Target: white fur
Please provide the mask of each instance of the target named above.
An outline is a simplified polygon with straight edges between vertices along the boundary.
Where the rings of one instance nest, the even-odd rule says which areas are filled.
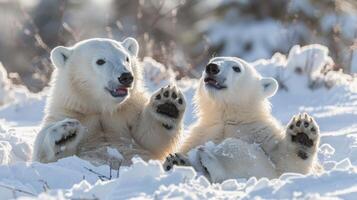
[[[219,145],[213,150],[203,148],[202,146],[198,152],[198,156],[202,165],[208,169],[211,180],[215,182],[224,180],[228,178],[246,177],[247,178],[252,176],[273,178],[278,176],[284,172],[292,172],[307,173],[312,170],[313,162],[316,156],[316,148],[318,141],[316,137],[315,145],[311,149],[307,150],[310,156],[307,160],[303,160],[297,156],[296,152],[299,147],[292,143],[282,127],[271,114],[270,108],[270,104],[267,98],[272,96],[276,93],[278,86],[277,80],[270,78],[263,78],[251,65],[240,59],[231,57],[219,57],[213,58],[210,62],[219,65],[220,72],[216,77],[220,82],[228,88],[220,90],[211,88],[204,83],[206,73],[204,72],[195,96],[195,103],[197,107],[198,115],[198,121],[191,127],[189,136],[184,143],[181,149],[181,153],[186,153],[192,149],[204,144],[210,140]],[[234,72],[233,66],[240,68],[240,72]],[[227,152],[231,156],[226,156]]]
[[[121,43],[113,40],[96,38],[80,42],[72,47],[57,47],[51,53],[51,59],[56,68],[53,74],[52,90],[48,98],[42,129],[37,136],[34,149],[33,160],[43,162],[51,162],[70,155],[77,155],[98,164],[106,163],[109,157],[106,146],[116,148],[124,157],[124,164],[129,164],[133,155],[140,155],[144,160],[155,159],[161,159],[174,149],[182,128],[182,117],[186,104],[181,105],[179,118],[175,119],[169,119],[156,113],[155,98],[150,99],[143,88],[141,69],[137,60],[139,46],[135,39],[129,37]],[[112,97],[105,87],[117,87],[119,83],[118,78],[124,72],[131,72],[134,77],[134,82],[125,97]],[[67,142],[56,145],[60,138],[75,133],[75,138]],[[105,64],[99,66],[96,62],[99,59],[105,59]],[[163,122],[174,128],[169,130],[162,126]],[[70,130],[68,128],[68,121],[72,121]]]

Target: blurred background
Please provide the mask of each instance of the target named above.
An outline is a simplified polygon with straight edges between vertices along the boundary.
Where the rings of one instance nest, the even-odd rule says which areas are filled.
[[[192,77],[199,77],[203,66],[211,57],[220,55],[240,57],[250,61],[262,58],[270,58],[275,52],[288,53],[289,49],[296,44],[303,45],[317,43],[328,46],[330,56],[334,59],[333,70],[341,70],[350,74],[357,73],[357,0],[351,0],[173,0],[22,0],[0,0],[0,60],[9,73],[9,78],[16,84],[24,84],[31,92],[39,92],[47,85],[51,75],[52,69],[49,59],[50,50],[58,45],[70,46],[81,40],[93,37],[105,37],[121,40],[128,36],[136,37],[141,45],[140,58],[149,56],[173,70],[177,79],[187,76]]]

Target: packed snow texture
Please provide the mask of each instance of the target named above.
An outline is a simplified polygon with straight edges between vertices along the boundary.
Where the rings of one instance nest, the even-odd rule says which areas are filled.
[[[288,56],[276,54],[270,59],[256,61],[252,63],[263,76],[273,76],[278,80],[281,87],[278,93],[271,100],[273,114],[285,125],[295,113],[302,112],[307,112],[315,118],[320,126],[322,136],[318,156],[319,161],[325,169],[321,174],[302,175],[289,173],[273,180],[253,178],[228,180],[220,184],[211,184],[191,168],[185,167],[176,167],[172,172],[164,172],[159,161],[144,162],[139,158],[134,158],[133,166],[120,168],[119,172],[106,166],[95,167],[88,162],[74,156],[62,159],[54,163],[44,164],[30,161],[34,138],[39,129],[43,112],[48,89],[37,95],[30,94],[22,88],[13,87],[7,79],[5,71],[0,67],[1,78],[0,99],[4,104],[0,109],[0,199],[18,198],[23,199],[84,199],[126,199],[131,198],[154,199],[168,198],[203,199],[218,197],[224,199],[247,199],[254,198],[273,199],[310,198],[314,199],[323,197],[349,199],[357,199],[357,80],[339,71],[330,71],[329,66],[334,62],[328,55],[328,48],[318,45],[311,45],[303,47],[297,46],[293,47]],[[143,62],[146,84],[149,90],[153,91],[173,80],[169,78],[173,72],[165,69],[165,67],[151,58],[144,58]],[[185,92],[188,105],[185,118],[186,128],[195,121],[194,110],[192,100],[197,83],[197,79],[183,79],[175,83]],[[120,153],[112,149],[107,150],[120,159]],[[8,100],[8,96],[13,97],[13,101]]]

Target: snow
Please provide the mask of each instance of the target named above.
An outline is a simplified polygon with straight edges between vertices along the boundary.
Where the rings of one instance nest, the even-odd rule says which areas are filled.
[[[318,44],[313,44],[307,46],[301,47],[298,45],[293,46],[289,53],[287,63],[287,68],[292,69],[290,70],[296,71],[298,67],[299,68],[303,71],[310,73],[310,75],[313,75],[322,71],[323,67],[329,64],[333,64],[332,58],[328,56],[328,48]]]
[[[319,163],[325,168],[321,174],[304,175],[288,173],[274,180],[252,178],[227,180],[220,184],[212,184],[205,178],[188,167],[176,167],[170,172],[164,172],[159,161],[151,161],[147,163],[138,158],[133,158],[133,165],[128,167],[121,167],[119,173],[115,170],[106,165],[97,167],[75,156],[62,159],[54,163],[44,164],[30,161],[34,138],[39,129],[43,112],[48,88],[39,94],[31,94],[23,88],[14,87],[7,81],[5,71],[1,69],[0,99],[10,96],[12,100],[6,100],[0,110],[0,199],[9,199],[13,198],[26,199],[127,199],[131,198],[140,199],[162,199],[166,198],[195,199],[219,198],[226,199],[320,199],[324,198],[333,199],[357,199],[357,83],[356,79],[339,71],[324,71],[324,66],[333,62],[328,55],[328,49],[320,45],[311,45],[306,47],[295,46],[288,56],[276,53],[272,58],[258,60],[252,63],[264,76],[272,76],[278,79],[281,86],[279,92],[271,100],[273,115],[279,119],[282,124],[286,124],[294,114],[305,111],[312,115],[320,126],[322,136],[318,154]],[[168,83],[173,72],[151,58],[144,58],[143,63],[145,81],[149,90],[153,91]],[[192,101],[194,91],[197,86],[197,80],[186,78],[175,83],[184,91],[188,105],[184,122],[186,128],[196,120]],[[313,63],[312,70],[299,73],[295,70],[297,66],[306,66],[306,63]],[[112,149],[107,149],[116,158],[120,158],[120,152]]]
[[[214,45],[225,44],[223,50],[220,54],[227,56],[232,56],[239,55],[249,61],[252,61],[257,58],[268,58],[271,54],[272,50],[280,48],[282,43],[287,43],[289,36],[291,33],[281,24],[269,19],[259,22],[252,23],[248,20],[244,20],[240,23],[237,23],[236,18],[238,18],[235,13],[231,13],[231,15],[227,14],[225,23],[218,23],[213,26],[210,26],[208,30],[207,29],[209,41]],[[207,25],[201,23],[202,29],[205,29]],[[296,30],[293,27],[289,30]]]

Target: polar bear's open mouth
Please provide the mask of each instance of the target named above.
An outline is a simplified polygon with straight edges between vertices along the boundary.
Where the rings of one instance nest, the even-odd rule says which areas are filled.
[[[205,84],[210,87],[212,87],[219,90],[227,88],[226,87],[226,86],[221,84],[220,82],[215,79],[211,77],[205,77],[204,80]]]
[[[113,89],[105,88],[112,96],[116,98],[119,97],[125,97],[128,93],[128,88],[124,87],[120,87]]]

